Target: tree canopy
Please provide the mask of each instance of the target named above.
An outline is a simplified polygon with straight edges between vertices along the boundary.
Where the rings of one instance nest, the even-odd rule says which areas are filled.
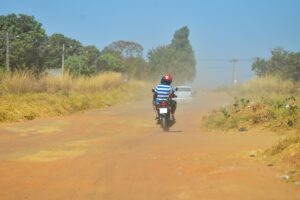
[[[122,62],[122,58],[119,56],[114,54],[108,53],[102,53],[99,60],[100,62],[100,67],[101,71],[113,71],[122,72],[124,71],[124,67]]]
[[[133,77],[143,79],[145,79],[144,75],[147,68],[147,64],[143,57],[143,47],[139,43],[128,41],[120,40],[115,42],[114,42],[109,45],[102,50],[101,54],[100,59],[102,67],[103,68],[107,70],[121,71],[124,73],[128,73],[129,77]]]
[[[143,55],[143,47],[139,44],[135,42],[120,40],[115,42],[114,42],[109,45],[106,47],[105,47],[103,51],[106,52],[113,52],[125,58],[136,57],[142,57]]]
[[[5,16],[0,16],[0,35],[3,39],[0,45],[0,62],[5,64],[6,39],[4,39],[7,33],[9,37],[10,61],[10,68],[12,71],[19,70],[23,70],[27,69],[38,72],[42,71],[44,66],[46,46],[47,42],[47,36],[44,29],[42,28],[42,24],[36,21],[34,17],[22,14],[18,15],[14,14],[10,14]]]
[[[158,76],[163,74],[170,73],[175,76],[175,81],[179,83],[191,81],[195,78],[196,70],[196,61],[193,50],[188,38],[189,36],[189,30],[186,26],[176,31],[173,37],[171,44],[159,47],[151,50],[148,54],[149,64],[150,70],[154,76],[158,77]]]
[[[61,34],[56,33],[50,36],[49,35],[47,46],[46,61],[45,66],[48,68],[60,68],[62,64],[61,57],[62,57],[63,45],[65,46],[65,56],[66,60],[69,56],[79,55],[83,48],[81,43],[78,41],[67,37]]]
[[[38,75],[42,73],[47,69],[61,68],[64,59],[64,69],[75,76],[84,75],[88,76],[106,71],[115,71],[127,74],[129,78],[148,79],[156,79],[166,73],[170,73],[175,76],[175,80],[178,82],[192,81],[195,76],[195,67],[196,63],[193,50],[189,40],[189,29],[185,27],[175,31],[171,44],[160,46],[148,52],[148,61],[144,60],[143,53],[144,49],[142,45],[133,41],[120,40],[112,42],[101,51],[94,45],[84,45],[79,41],[58,33],[47,36],[45,31],[40,23],[34,17],[23,14],[8,14],[10,15],[0,16],[0,70],[5,70],[6,56],[6,47],[9,47],[10,71],[23,70],[30,70],[34,72]],[[9,38],[5,37],[8,33]]]
[[[266,75],[278,76],[285,79],[289,79],[295,81],[300,81],[300,52],[295,53],[286,51],[284,49],[280,48],[276,48],[271,50],[271,58],[268,60],[258,58],[253,64],[252,66],[252,70],[259,76],[268,76]]]

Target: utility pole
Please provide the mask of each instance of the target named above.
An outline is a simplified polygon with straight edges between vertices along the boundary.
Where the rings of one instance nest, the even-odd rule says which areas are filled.
[[[80,54],[79,67],[79,75],[81,75],[82,67],[82,49],[80,49]]]
[[[10,70],[10,68],[9,63],[10,65],[9,58],[9,34],[10,33],[6,32],[6,69],[8,73]]]
[[[237,83],[237,77],[236,64],[238,61],[238,59],[233,59],[229,61],[232,63],[232,77],[233,81],[232,79],[233,83],[234,88],[235,87]]]
[[[62,70],[61,68],[62,71],[61,73],[63,78],[64,74],[64,59],[65,49],[65,45],[63,42],[62,51]]]

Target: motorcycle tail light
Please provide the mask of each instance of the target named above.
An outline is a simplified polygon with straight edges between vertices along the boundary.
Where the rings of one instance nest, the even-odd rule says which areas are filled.
[[[162,101],[161,103],[160,101],[160,106],[163,107],[167,107],[168,106],[168,102],[164,101]]]

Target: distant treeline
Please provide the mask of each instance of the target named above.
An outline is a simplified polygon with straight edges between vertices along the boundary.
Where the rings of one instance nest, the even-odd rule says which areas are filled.
[[[37,21],[34,17],[23,14],[8,14],[10,15],[0,16],[0,70],[5,72],[7,59],[7,49],[9,58],[9,70],[13,72],[27,70],[31,71],[39,75],[44,73],[46,69],[62,68],[62,57],[64,53],[64,67],[65,71],[73,75],[84,75],[89,76],[106,71],[114,71],[123,73],[138,79],[156,79],[161,75],[165,73],[171,73],[177,78],[178,82],[191,81],[194,79],[196,72],[196,61],[193,50],[189,41],[189,29],[184,27],[176,31],[170,45],[163,45],[148,52],[146,61],[143,55],[143,46],[135,42],[122,40],[116,41],[105,47],[100,51],[96,46],[92,45],[84,46],[81,42],[58,33],[48,36],[41,23]]]
[[[276,48],[271,50],[271,58],[268,60],[263,59],[259,58],[254,62],[252,66],[252,70],[260,77],[269,76],[276,76],[283,79],[291,80],[296,82],[300,81],[300,52],[290,52],[285,50],[281,48]]]

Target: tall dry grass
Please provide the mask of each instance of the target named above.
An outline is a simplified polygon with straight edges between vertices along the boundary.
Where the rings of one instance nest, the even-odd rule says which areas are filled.
[[[143,83],[132,81],[127,84],[124,84],[122,75],[119,73],[105,73],[91,77],[74,77],[67,75],[63,77],[47,77],[47,76],[39,78],[28,72],[18,72],[11,74],[0,74],[0,122],[19,121],[41,117],[64,115],[82,110],[94,108],[100,108],[112,105],[133,99],[137,96],[137,91],[143,87]]]
[[[264,77],[257,77],[241,85],[236,88],[236,94],[240,96],[250,95],[261,96],[275,96],[290,95],[299,92],[299,88],[296,85],[296,84],[289,80],[284,80],[281,78],[273,76],[268,76]]]
[[[122,83],[122,76],[120,73],[116,73],[112,72],[100,74],[96,76],[90,77],[73,77],[69,75],[62,77],[49,77],[45,76],[40,78],[38,78],[33,74],[29,72],[18,72],[11,74],[2,74],[0,77],[0,94],[4,95],[7,94],[17,94],[36,93],[40,93],[47,92],[45,93],[68,92],[81,92],[85,93],[96,92],[109,89],[119,87]]]

